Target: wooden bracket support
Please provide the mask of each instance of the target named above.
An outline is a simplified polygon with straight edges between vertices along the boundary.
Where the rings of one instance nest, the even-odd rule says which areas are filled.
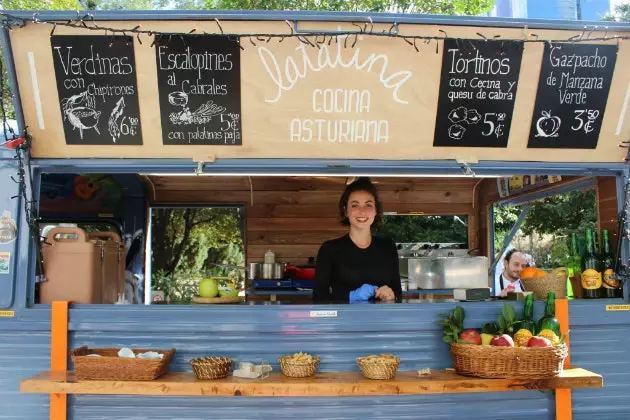
[[[62,372],[67,371],[68,351],[68,302],[64,301],[56,301],[52,303],[51,326],[51,371]],[[54,393],[50,395],[50,420],[67,420],[67,394]]]
[[[572,420],[572,394],[571,389],[557,389],[555,394],[556,404],[556,420]],[[567,299],[556,299],[555,304],[555,314],[560,324],[561,334],[567,333],[569,329],[569,303]],[[564,367],[567,368],[571,366],[570,359],[570,339],[567,335],[566,343],[569,350],[568,355],[564,363]]]

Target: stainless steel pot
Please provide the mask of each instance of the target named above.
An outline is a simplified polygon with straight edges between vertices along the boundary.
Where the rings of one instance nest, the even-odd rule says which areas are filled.
[[[274,269],[273,271],[274,279],[281,279],[284,277],[285,269],[286,264],[282,263],[274,263]]]
[[[261,278],[261,263],[249,263],[248,267],[247,274],[249,280],[255,280]]]
[[[271,264],[263,263],[262,268],[261,278],[266,280],[269,279],[280,279],[284,276],[285,264],[279,263],[275,263]]]

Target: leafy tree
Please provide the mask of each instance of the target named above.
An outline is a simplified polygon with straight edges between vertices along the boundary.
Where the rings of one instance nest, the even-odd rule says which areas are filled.
[[[530,245],[534,259],[539,266],[555,267],[567,264],[568,253],[567,238],[571,232],[584,232],[586,228],[597,229],[597,207],[595,190],[590,189],[583,191],[575,191],[546,198],[533,203],[520,229],[521,234],[529,237]],[[495,217],[495,249],[499,250],[505,238],[515,222],[521,209],[498,205],[494,207]],[[553,237],[547,247],[541,247],[537,245],[542,235],[552,235]]]
[[[163,208],[154,210],[152,217],[152,231],[153,235],[152,248],[152,263],[155,270],[162,270],[169,275],[177,271],[199,273],[211,267],[213,263],[238,264],[243,264],[243,244],[241,230],[241,216],[237,208]],[[233,249],[234,245],[240,250],[240,254]]]
[[[396,216],[385,216],[383,225],[374,229],[374,233],[381,236],[388,237],[397,242],[454,242],[467,243],[467,228],[464,216],[457,219],[453,216],[408,216],[398,215]]]
[[[490,10],[495,0],[450,0],[446,1],[436,0],[207,0],[206,8],[227,9],[262,10],[319,10],[352,12],[352,11],[375,12],[416,13],[454,15],[478,15]]]
[[[602,18],[602,20],[607,21],[611,21],[630,22],[630,2],[623,3],[625,4],[616,5],[614,13],[609,13]]]

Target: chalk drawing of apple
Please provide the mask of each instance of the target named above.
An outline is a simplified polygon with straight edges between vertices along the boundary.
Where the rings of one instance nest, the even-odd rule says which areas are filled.
[[[467,108],[463,106],[458,107],[458,108],[451,110],[448,116],[449,120],[453,123],[457,123],[461,122],[465,120],[467,116]]]
[[[558,131],[560,127],[561,123],[561,119],[557,116],[551,116],[551,111],[542,111],[541,114],[542,115],[537,121],[536,125],[537,129],[537,133],[534,137],[558,137]]]
[[[462,139],[464,134],[466,130],[464,127],[458,124],[453,124],[455,125],[450,126],[448,130],[448,134],[450,138],[457,140],[458,140]]]

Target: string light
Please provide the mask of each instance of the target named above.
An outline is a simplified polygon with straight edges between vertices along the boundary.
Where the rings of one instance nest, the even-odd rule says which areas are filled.
[[[360,36],[400,38],[419,52],[421,52],[416,43],[419,39],[428,45],[434,40],[436,44],[436,53],[439,53],[439,40],[468,41],[474,47],[469,38],[451,37],[442,29],[437,29],[442,35],[399,35],[399,24],[395,22],[387,29],[380,31],[374,31],[374,23],[370,17],[368,23],[359,24],[352,23],[358,30],[337,31],[333,34],[324,31],[318,32],[298,33],[295,29],[294,24],[288,20],[284,20],[290,30],[290,34],[282,33],[226,33],[218,18],[213,19],[219,30],[219,34],[203,32],[204,36],[213,37],[228,37],[237,42],[240,48],[244,49],[241,39],[249,39],[253,46],[257,46],[253,39],[267,43],[273,39],[281,42],[287,38],[295,38],[303,44],[317,48],[322,44],[330,45],[333,40],[337,43],[337,37],[345,38],[343,44],[345,48],[354,48]],[[47,24],[52,25],[51,36],[53,36],[57,25],[66,27],[121,35],[126,36],[130,34],[135,35],[141,45],[140,34],[154,38],[151,47],[155,46],[157,38],[167,35],[200,35],[196,27],[187,32],[175,32],[164,33],[151,30],[143,29],[141,25],[126,29],[104,26],[97,23],[92,14],[81,15],[78,11],[75,20],[60,21],[49,19],[41,19],[38,13],[34,13],[31,21],[35,24]],[[581,33],[564,39],[556,39],[540,40],[537,34],[529,33],[526,24],[523,29],[523,38],[501,38],[499,34],[492,36],[493,41],[500,37],[503,41],[501,51],[506,42],[519,43],[574,43],[617,40],[630,40],[630,35],[608,37],[608,26],[603,27],[604,35],[597,37],[590,37],[594,32],[598,30],[599,26],[585,27]],[[28,20],[4,12],[0,13],[5,18],[2,24],[10,29],[17,26],[23,28]],[[487,35],[477,32],[477,36],[486,42],[491,40]],[[354,37],[349,45],[348,37]]]

